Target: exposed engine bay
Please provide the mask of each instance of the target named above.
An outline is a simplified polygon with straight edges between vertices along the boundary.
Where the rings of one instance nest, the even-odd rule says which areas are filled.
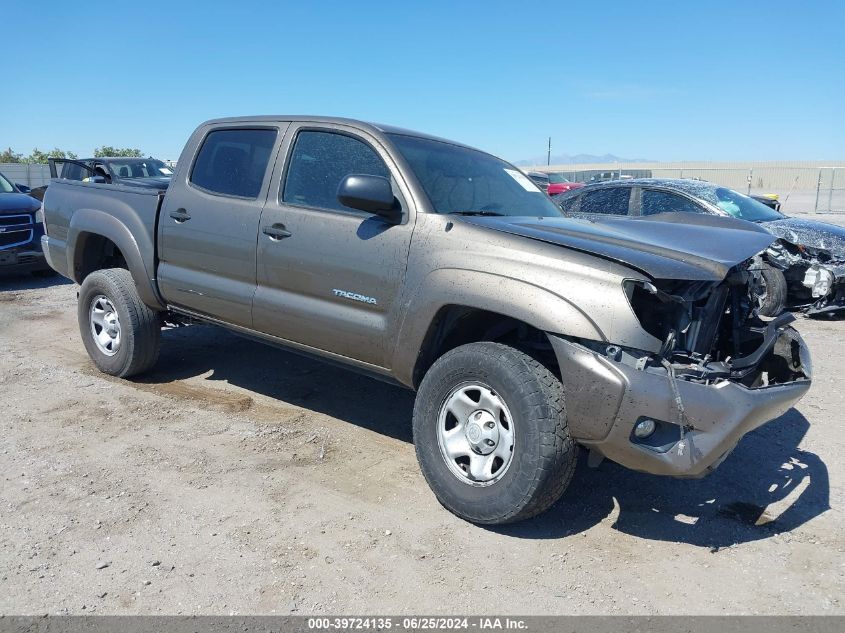
[[[656,366],[672,371],[677,378],[706,383],[722,380],[729,380],[751,388],[787,383],[810,378],[809,359],[801,357],[800,336],[789,324],[795,319],[789,312],[771,320],[763,320],[757,313],[758,301],[754,291],[756,272],[751,259],[733,268],[723,282],[657,280],[653,282],[627,281],[626,288],[631,305],[643,328],[663,343],[657,355],[645,355],[619,349],[619,356],[629,354],[640,369]]]

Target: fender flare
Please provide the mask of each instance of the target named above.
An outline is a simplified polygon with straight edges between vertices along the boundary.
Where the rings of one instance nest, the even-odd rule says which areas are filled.
[[[405,315],[397,337],[398,342],[394,350],[392,365],[395,377],[404,384],[413,385],[415,368],[433,323],[441,309],[448,306],[458,306],[487,311],[521,321],[541,331],[593,340],[606,341],[607,336],[592,318],[568,299],[545,288],[520,279],[479,271],[451,268],[441,268],[430,272],[403,310]]]
[[[85,241],[84,236],[88,234],[108,239],[116,245],[125,259],[142,301],[153,309],[162,310],[165,306],[156,288],[152,266],[148,266],[142,255],[142,249],[152,255],[155,246],[149,239],[146,244],[139,245],[134,233],[119,219],[113,215],[96,209],[79,209],[72,215],[67,238],[67,260],[68,270],[77,284],[82,282],[79,266],[84,252],[79,248]],[[146,231],[141,234],[146,236]]]

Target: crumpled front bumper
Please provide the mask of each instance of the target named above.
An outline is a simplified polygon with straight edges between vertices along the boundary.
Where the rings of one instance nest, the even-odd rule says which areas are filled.
[[[549,335],[560,366],[565,389],[567,418],[571,434],[577,442],[626,467],[648,473],[678,477],[702,477],[719,465],[746,433],[783,414],[807,392],[811,383],[810,378],[788,383],[752,389],[730,381],[707,384],[676,378],[675,383],[682,401],[689,430],[682,433],[677,404],[668,374],[655,368],[643,369],[611,359],[579,344],[559,336]],[[658,432],[650,439],[636,438],[633,432],[636,423],[646,418],[658,422]],[[810,375],[809,354],[803,341],[798,336],[802,359],[806,359],[805,374]]]

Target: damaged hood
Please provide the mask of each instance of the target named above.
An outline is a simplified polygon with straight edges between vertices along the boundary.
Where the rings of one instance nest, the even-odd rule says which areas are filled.
[[[684,213],[666,213],[639,218],[610,217],[596,221],[567,218],[502,217],[472,216],[461,217],[460,220],[490,229],[558,245],[616,261],[641,271],[657,279],[674,279],[722,281],[731,268],[765,250],[775,239],[773,235],[754,224],[730,218]]]
[[[827,251],[835,260],[845,260],[845,227],[817,221],[789,217],[777,220],[760,223],[766,230],[780,238],[794,244]]]

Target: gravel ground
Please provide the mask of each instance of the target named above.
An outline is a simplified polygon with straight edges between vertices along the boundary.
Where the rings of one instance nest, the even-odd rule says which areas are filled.
[[[418,471],[410,438],[412,393],[202,326],[166,331],[157,370],[139,380],[122,381],[99,374],[87,358],[77,332],[74,285],[59,279],[0,278],[0,614],[236,614],[435,613],[558,614],[844,614],[845,560],[842,524],[845,434],[841,416],[845,406],[843,321],[799,319],[798,326],[814,353],[816,381],[807,397],[781,418],[747,436],[717,472],[704,480],[680,481],[629,472],[607,461],[593,471],[582,462],[564,499],[541,518],[494,530],[461,522],[439,506]]]

